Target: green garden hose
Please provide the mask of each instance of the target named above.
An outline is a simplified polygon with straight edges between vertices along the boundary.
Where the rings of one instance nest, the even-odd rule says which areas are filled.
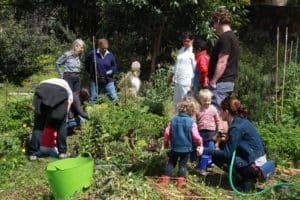
[[[233,168],[236,155],[236,151],[234,151],[233,154],[230,165],[229,172],[229,183],[232,190],[237,194],[241,196],[254,196],[262,194],[272,189],[273,188],[281,186],[286,186],[290,184],[287,182],[279,182],[272,185],[258,192],[250,193],[245,193],[238,191],[235,187],[233,183],[232,176]]]

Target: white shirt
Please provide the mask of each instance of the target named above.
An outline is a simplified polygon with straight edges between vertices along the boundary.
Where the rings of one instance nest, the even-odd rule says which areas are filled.
[[[140,88],[141,82],[139,78],[137,77],[132,77],[131,80],[131,84],[135,89],[136,92],[138,92]]]
[[[179,51],[178,55],[177,56],[176,64],[174,70],[174,79],[175,83],[185,86],[191,86],[193,81],[194,74],[194,70],[196,66],[195,56],[193,52],[193,48],[192,46],[186,49],[183,46]]]

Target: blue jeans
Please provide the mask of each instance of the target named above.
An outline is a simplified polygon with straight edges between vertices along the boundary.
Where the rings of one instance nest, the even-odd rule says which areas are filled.
[[[219,82],[218,84],[217,82],[216,88],[214,88],[209,85],[209,88],[208,88],[213,94],[212,103],[217,109],[220,113],[220,106],[222,102],[224,99],[232,94],[234,87],[234,83],[232,82]]]
[[[172,176],[173,170],[176,166],[178,159],[179,159],[178,173],[178,177],[185,177],[186,175],[186,166],[189,158],[190,152],[184,153],[182,153],[171,151],[168,153],[169,159],[166,169],[165,174],[168,176]]]
[[[42,113],[41,115],[35,114],[34,117],[34,125],[31,139],[28,152],[30,155],[34,155],[39,152],[40,147],[40,143],[43,130],[46,123],[46,113]],[[56,124],[57,132],[57,146],[59,153],[66,153],[67,151],[67,145],[66,141],[67,135],[67,128],[66,123],[63,119],[63,121],[59,121],[57,120],[55,124]]]
[[[107,94],[110,99],[110,100],[114,102],[118,100],[118,98],[115,87],[114,82],[109,82],[105,84],[103,83],[98,83],[98,95]],[[96,83],[94,80],[90,80],[90,87],[91,93],[90,100],[91,102],[95,102],[97,98]]]

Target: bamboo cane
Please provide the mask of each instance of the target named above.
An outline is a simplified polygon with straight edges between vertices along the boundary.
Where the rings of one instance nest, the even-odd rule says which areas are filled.
[[[299,37],[297,37],[296,45],[295,54],[295,63],[297,63],[297,57],[298,51]]]
[[[276,59],[276,67],[275,84],[275,111],[276,109],[275,118],[276,123],[278,120],[278,82],[279,60],[279,37],[280,31],[278,26],[277,28],[277,38],[276,36],[277,42]]]
[[[291,41],[290,51],[289,62],[290,63],[291,63],[292,55],[293,45],[293,41]]]
[[[287,51],[288,35],[288,27],[286,27],[285,40],[285,49],[284,62],[283,75],[282,88],[282,92],[281,107],[281,115],[283,114],[284,102],[284,91],[285,81],[286,71],[287,55]]]
[[[93,41],[94,55],[93,54],[94,58],[94,63],[95,77],[96,91],[96,98],[98,98],[98,85],[97,70],[96,55],[95,40],[95,36],[93,36]]]

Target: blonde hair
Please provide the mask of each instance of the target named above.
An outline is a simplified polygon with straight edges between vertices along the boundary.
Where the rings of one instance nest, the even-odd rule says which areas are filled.
[[[131,65],[131,69],[132,73],[135,77],[138,77],[140,74],[140,70],[141,66],[139,61],[133,61]]]
[[[83,40],[81,39],[77,39],[72,43],[72,47],[71,52],[74,53],[75,52],[75,48],[78,44],[79,45],[83,47],[83,52],[85,49],[85,44]]]
[[[179,102],[177,106],[178,112],[183,113],[185,113],[189,115],[190,116],[194,116],[196,113],[198,107],[197,104],[192,97],[188,97],[184,98],[180,103]]]
[[[199,92],[199,98],[202,99],[211,99],[213,95],[213,94],[210,90],[206,89],[201,89]]]

